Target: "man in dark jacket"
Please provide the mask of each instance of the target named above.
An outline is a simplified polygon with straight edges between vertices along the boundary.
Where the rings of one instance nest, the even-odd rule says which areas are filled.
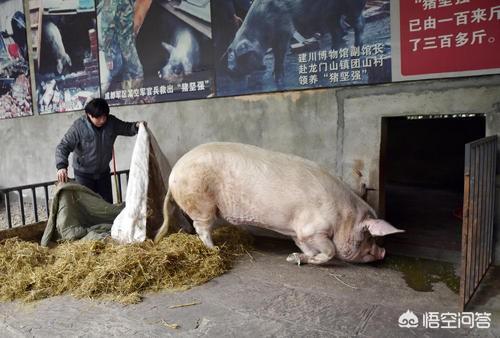
[[[137,134],[140,122],[124,122],[109,113],[109,107],[105,99],[97,98],[89,102],[85,108],[86,115],[77,119],[63,137],[56,149],[57,180],[65,183],[68,179],[68,156],[73,151],[73,165],[75,180],[80,184],[85,186],[99,194],[108,202],[112,204],[112,194],[109,164],[112,158],[113,145],[118,135],[132,136]]]

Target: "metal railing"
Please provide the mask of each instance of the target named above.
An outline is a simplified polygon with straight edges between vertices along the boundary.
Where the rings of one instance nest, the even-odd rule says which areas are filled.
[[[0,193],[3,197],[5,206],[5,211],[7,220],[8,228],[12,228],[13,223],[12,220],[12,207],[16,202],[12,201],[10,195],[13,193],[17,193],[19,199],[18,201],[20,209],[22,225],[26,225],[26,216],[25,203],[23,195],[23,191],[31,191],[33,212],[34,214],[35,222],[43,221],[48,219],[50,210],[49,201],[49,187],[54,186],[57,181],[50,181],[41,183],[20,186],[8,188],[0,189]],[[122,201],[122,186],[123,188],[122,180],[122,176],[126,176],[126,182],[128,182],[129,176],[129,170],[116,171],[118,178],[118,192],[119,196],[115,196],[117,200]],[[43,198],[47,214],[40,217],[38,207],[37,189],[43,189],[44,194]],[[114,176],[113,172],[110,176]]]

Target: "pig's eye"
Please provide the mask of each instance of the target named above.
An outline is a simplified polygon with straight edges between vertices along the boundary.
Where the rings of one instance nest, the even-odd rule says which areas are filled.
[[[364,241],[366,241],[364,240],[369,241],[373,239],[373,235],[372,237],[371,235],[368,231],[364,231],[362,234],[362,240]]]
[[[354,250],[358,250],[361,245],[362,241],[359,241],[357,240],[352,243],[352,247]]]

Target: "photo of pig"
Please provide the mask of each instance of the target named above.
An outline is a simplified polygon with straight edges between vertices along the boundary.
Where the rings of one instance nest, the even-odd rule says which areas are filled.
[[[174,226],[179,227],[174,218],[175,211],[178,207],[192,219],[196,232],[207,248],[214,247],[211,234],[215,221],[219,217],[234,225],[248,225],[273,231],[291,238],[302,252],[291,253],[286,261],[297,264],[324,264],[335,258],[350,262],[365,263],[381,260],[385,257],[385,249],[377,245],[375,238],[403,232],[382,219],[378,219],[374,210],[342,181],[314,162],[296,156],[263,149],[252,145],[237,143],[217,142],[199,145],[181,157],[172,169],[164,204],[164,221],[155,238],[156,243]]]
[[[213,94],[213,66],[210,18],[210,1],[206,0],[161,1],[137,0],[134,6],[129,6],[121,1],[99,1],[97,9],[99,33],[101,87],[103,96],[112,105],[148,103],[187,99],[204,98]]]
[[[234,29],[234,25],[229,24],[228,15],[215,15],[219,10],[216,5],[227,1],[214,2],[213,8],[214,18],[215,54],[219,56],[216,61],[217,96],[262,92],[387,82],[391,82],[390,15],[390,0],[385,0],[253,0],[241,23],[228,43],[228,37],[216,38]],[[220,12],[228,12],[225,7]],[[224,29],[228,24],[230,28]]]
[[[22,0],[7,0],[5,1],[0,1],[0,106],[0,120],[5,119],[33,115],[28,54],[27,51],[27,41],[26,24]]]
[[[56,25],[52,21],[47,20],[43,23],[42,28],[43,40],[50,56],[49,58],[53,63],[55,60],[55,68],[57,74],[62,74],[64,69],[68,69],[72,66],[70,57],[66,52],[62,39],[60,31]]]
[[[82,109],[89,100],[100,95],[99,86],[98,58],[96,20],[93,1],[81,1],[73,3],[69,7],[65,2],[41,1],[40,6],[31,8],[32,12],[39,13],[41,10],[41,15],[31,17],[42,21],[34,23],[33,27],[38,27],[33,32],[33,55],[35,55],[35,74],[36,90],[38,101],[38,109],[41,114],[72,111]]]
[[[191,75],[193,71],[193,66],[198,66],[200,54],[198,42],[190,32],[186,30],[177,30],[174,39],[174,46],[162,41],[162,45],[169,54],[168,62],[160,71],[160,78],[170,82],[179,82],[186,76]]]

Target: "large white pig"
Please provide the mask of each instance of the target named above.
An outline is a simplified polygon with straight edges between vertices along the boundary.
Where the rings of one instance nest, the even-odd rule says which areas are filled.
[[[177,204],[192,219],[197,233],[207,247],[212,247],[211,230],[216,218],[220,217],[235,225],[250,225],[272,230],[292,238],[303,253],[293,253],[286,259],[291,262],[321,264],[329,261],[334,257],[351,262],[368,262],[384,258],[385,250],[375,244],[374,236],[382,236],[403,231],[378,218],[373,209],[340,180],[314,162],[295,156],[267,150],[249,145],[234,143],[208,143],[199,146],[185,154],[173,167],[169,180],[169,188],[164,204],[164,222],[155,239],[156,243],[167,233]]]
[[[43,38],[48,49],[52,57],[54,57],[56,62],[56,70],[58,74],[62,74],[64,69],[73,65],[69,56],[66,52],[62,39],[61,33],[58,27],[52,22],[46,19],[43,23]]]

